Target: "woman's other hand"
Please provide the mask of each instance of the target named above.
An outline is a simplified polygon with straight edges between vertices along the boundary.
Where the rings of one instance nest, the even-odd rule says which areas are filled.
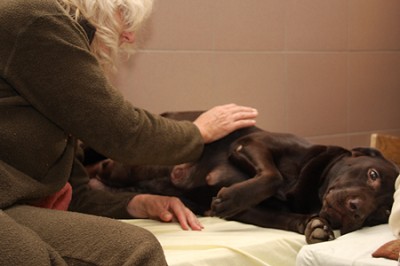
[[[200,115],[193,123],[199,128],[200,132],[203,137],[205,143],[209,143],[219,139],[238,129],[246,127],[253,126],[256,124],[255,118],[257,117],[258,113],[256,109],[249,107],[241,106],[234,104],[223,105],[214,107]]]
[[[185,206],[179,198],[167,196],[163,196],[150,194],[139,194],[134,197],[128,204],[128,211],[132,217],[139,218],[148,218],[156,220],[160,220],[164,222],[168,222],[177,221],[181,225],[182,229],[187,230],[191,229],[194,230],[200,230],[204,228],[199,221],[194,213]]]

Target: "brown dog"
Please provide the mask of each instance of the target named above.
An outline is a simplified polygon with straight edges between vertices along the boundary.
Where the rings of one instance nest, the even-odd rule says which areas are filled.
[[[370,148],[357,148],[350,150],[335,146],[312,145],[305,140],[294,135],[268,132],[256,127],[252,127],[236,131],[218,141],[206,145],[202,157],[196,162],[173,166],[132,166],[122,165],[110,160],[105,160],[87,167],[92,176],[96,176],[109,187],[122,187],[126,190],[130,188],[149,193],[178,196],[196,213],[202,215],[211,215],[265,227],[288,230],[304,234],[308,243],[314,243],[334,239],[333,230],[339,230],[344,234],[358,229],[364,226],[370,226],[387,222],[393,201],[394,183],[399,171],[395,165],[384,158],[378,150]],[[184,119],[193,120],[201,112],[180,112],[162,114],[167,117],[180,120]]]

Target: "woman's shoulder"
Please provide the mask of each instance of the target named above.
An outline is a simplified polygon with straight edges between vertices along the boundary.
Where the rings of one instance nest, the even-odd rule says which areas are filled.
[[[36,19],[41,17],[48,16],[59,16],[67,18],[68,16],[63,8],[57,0],[23,0],[25,1],[17,0],[9,0],[5,1],[0,1],[0,20],[3,26],[4,24],[16,27],[24,27],[24,24],[30,23]]]

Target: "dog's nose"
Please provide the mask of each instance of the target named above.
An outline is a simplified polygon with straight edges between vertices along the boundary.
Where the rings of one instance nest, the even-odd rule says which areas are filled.
[[[356,213],[360,210],[362,206],[362,202],[361,198],[357,197],[353,197],[355,198],[349,198],[346,203],[346,205],[347,209],[351,211]]]

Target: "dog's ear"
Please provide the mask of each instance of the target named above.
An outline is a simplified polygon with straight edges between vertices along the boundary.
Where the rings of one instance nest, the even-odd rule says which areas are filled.
[[[352,157],[364,156],[377,157],[383,157],[382,153],[378,150],[374,148],[368,147],[356,147],[358,148],[354,148],[350,151],[352,152]]]

